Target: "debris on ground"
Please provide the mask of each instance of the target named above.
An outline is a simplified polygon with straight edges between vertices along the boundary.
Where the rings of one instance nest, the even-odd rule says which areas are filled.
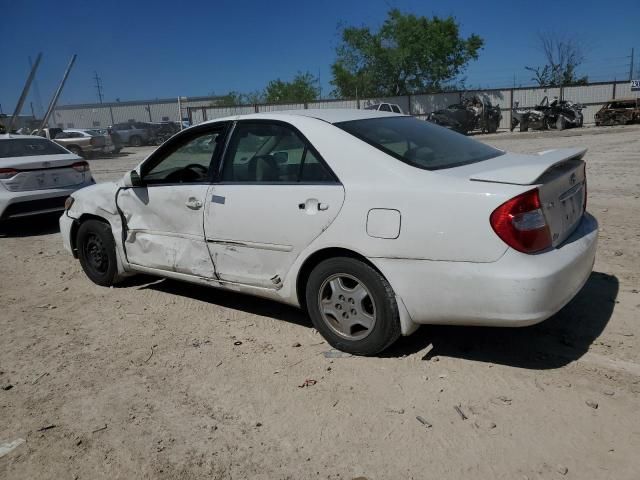
[[[234,346],[238,346],[242,345],[243,342],[238,340],[239,341],[235,341],[234,344]]]
[[[96,433],[100,431],[106,430],[108,427],[109,426],[105,423],[103,427],[98,428],[92,431],[92,433]]]
[[[467,420],[468,418],[462,410],[461,408],[462,407],[457,405],[453,407],[460,416],[462,420]]]
[[[305,379],[305,381],[300,385],[298,385],[298,388],[303,388],[312,386],[317,384],[317,380],[313,379]]]
[[[405,413],[405,409],[403,408],[386,408],[386,411],[390,413],[400,414],[404,414]]]
[[[301,347],[301,343],[297,342],[296,342],[292,344],[292,347],[297,348],[297,347]]]
[[[416,419],[427,428],[431,428],[432,426],[433,425],[421,416],[416,416]]]
[[[25,439],[19,438],[11,442],[4,443],[0,443],[0,458],[6,455],[22,444],[25,443]]]
[[[3,390],[7,391],[12,389],[13,387],[13,385],[12,384],[8,384],[3,386],[2,385],[2,390]]]
[[[41,432],[52,429],[57,427],[58,426],[54,424],[50,424],[50,425],[45,426],[38,429],[37,432]]]
[[[598,409],[599,405],[598,403],[592,400],[588,400],[584,403],[586,403],[586,405],[594,409]]]
[[[563,475],[565,475],[568,473],[568,469],[567,467],[562,465],[558,465],[557,468],[557,472]]]

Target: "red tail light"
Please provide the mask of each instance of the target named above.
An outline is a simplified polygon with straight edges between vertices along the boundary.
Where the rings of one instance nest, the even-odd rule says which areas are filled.
[[[84,161],[79,161],[81,162],[76,162],[71,165],[71,167],[75,170],[79,172],[88,172],[90,168],[88,162]]]
[[[552,246],[550,231],[540,204],[539,193],[537,189],[532,189],[509,200],[494,210],[490,217],[491,226],[499,237],[512,248],[525,253],[533,253]]]
[[[0,168],[0,180],[8,179],[16,175],[18,172],[17,170],[10,168]]]

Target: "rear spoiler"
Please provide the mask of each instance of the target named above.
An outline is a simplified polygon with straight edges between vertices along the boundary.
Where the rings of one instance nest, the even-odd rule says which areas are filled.
[[[564,149],[547,150],[534,155],[515,155],[511,154],[496,158],[491,161],[491,168],[485,171],[481,171],[473,174],[468,178],[473,181],[478,181],[522,185],[529,185],[534,184],[546,171],[559,164],[574,159],[581,159],[588,149],[584,148],[562,148]]]

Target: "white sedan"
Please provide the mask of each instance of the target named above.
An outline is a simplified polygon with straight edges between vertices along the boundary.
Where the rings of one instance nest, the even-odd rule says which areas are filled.
[[[77,257],[90,280],[108,287],[128,274],[142,272],[261,296],[305,308],[318,331],[335,347],[361,356],[379,353],[401,336],[411,334],[419,324],[522,326],[542,321],[561,309],[581,288],[591,273],[596,251],[597,221],[586,212],[585,149],[564,149],[525,155],[507,153],[427,122],[406,116],[368,110],[302,110],[230,117],[194,126],[172,137],[118,183],[103,183],[76,192],[60,222],[65,248]]]
[[[63,211],[65,202],[69,195],[78,189],[95,183],[91,175],[88,163],[78,156],[50,140],[38,137],[8,134],[1,134],[0,139],[0,222],[35,215]]]

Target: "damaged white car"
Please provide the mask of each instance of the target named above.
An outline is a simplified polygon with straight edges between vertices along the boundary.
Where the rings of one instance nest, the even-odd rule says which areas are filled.
[[[77,257],[90,280],[107,287],[130,273],[142,272],[262,296],[307,309],[315,327],[335,347],[354,354],[369,355],[383,351],[401,335],[411,334],[419,324],[522,326],[542,321],[561,309],[581,288],[591,274],[597,243],[597,221],[586,212],[585,149],[565,149],[526,155],[506,153],[433,124],[402,115],[368,110],[302,110],[231,117],[194,126],[172,137],[118,183],[102,183],[74,193],[60,222],[65,247]]]

